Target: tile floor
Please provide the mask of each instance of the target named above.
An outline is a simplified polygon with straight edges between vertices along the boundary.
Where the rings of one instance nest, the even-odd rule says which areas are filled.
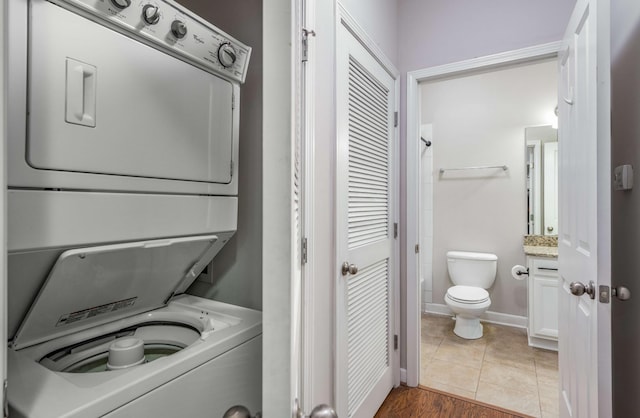
[[[484,337],[477,340],[466,340],[456,336],[453,332],[454,323],[451,317],[427,314],[423,314],[422,319],[421,370],[420,383],[425,386],[508,409],[535,417],[550,418],[559,416],[558,407],[558,358],[556,352],[529,347],[527,343],[526,329],[521,329],[484,323]]]

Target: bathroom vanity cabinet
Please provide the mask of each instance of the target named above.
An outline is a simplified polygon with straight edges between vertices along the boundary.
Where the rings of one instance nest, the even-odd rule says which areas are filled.
[[[558,331],[558,293],[559,279],[557,258],[527,256],[527,266],[529,270],[528,295],[528,341],[530,346],[553,350],[557,351]]]

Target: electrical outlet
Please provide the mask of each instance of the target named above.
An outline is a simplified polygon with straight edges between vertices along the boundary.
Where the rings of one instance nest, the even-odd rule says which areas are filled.
[[[197,281],[204,282],[204,283],[213,284],[213,279],[209,273],[210,268],[210,264],[208,264],[200,274],[197,278]]]

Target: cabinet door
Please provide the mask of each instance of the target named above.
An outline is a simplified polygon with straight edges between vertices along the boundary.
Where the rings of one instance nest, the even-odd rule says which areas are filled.
[[[535,305],[531,313],[532,315],[531,328],[530,332],[535,336],[558,339],[558,311],[557,307],[558,301],[558,277],[545,276],[536,274],[533,278],[532,283],[533,300]]]

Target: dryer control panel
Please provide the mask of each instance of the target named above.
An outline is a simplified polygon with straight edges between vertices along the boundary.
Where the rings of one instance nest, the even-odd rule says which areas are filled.
[[[206,70],[243,83],[245,79],[251,52],[251,48],[241,43],[198,16],[181,6],[169,0],[48,0],[54,3],[77,12],[93,20],[152,46],[189,61]]]

